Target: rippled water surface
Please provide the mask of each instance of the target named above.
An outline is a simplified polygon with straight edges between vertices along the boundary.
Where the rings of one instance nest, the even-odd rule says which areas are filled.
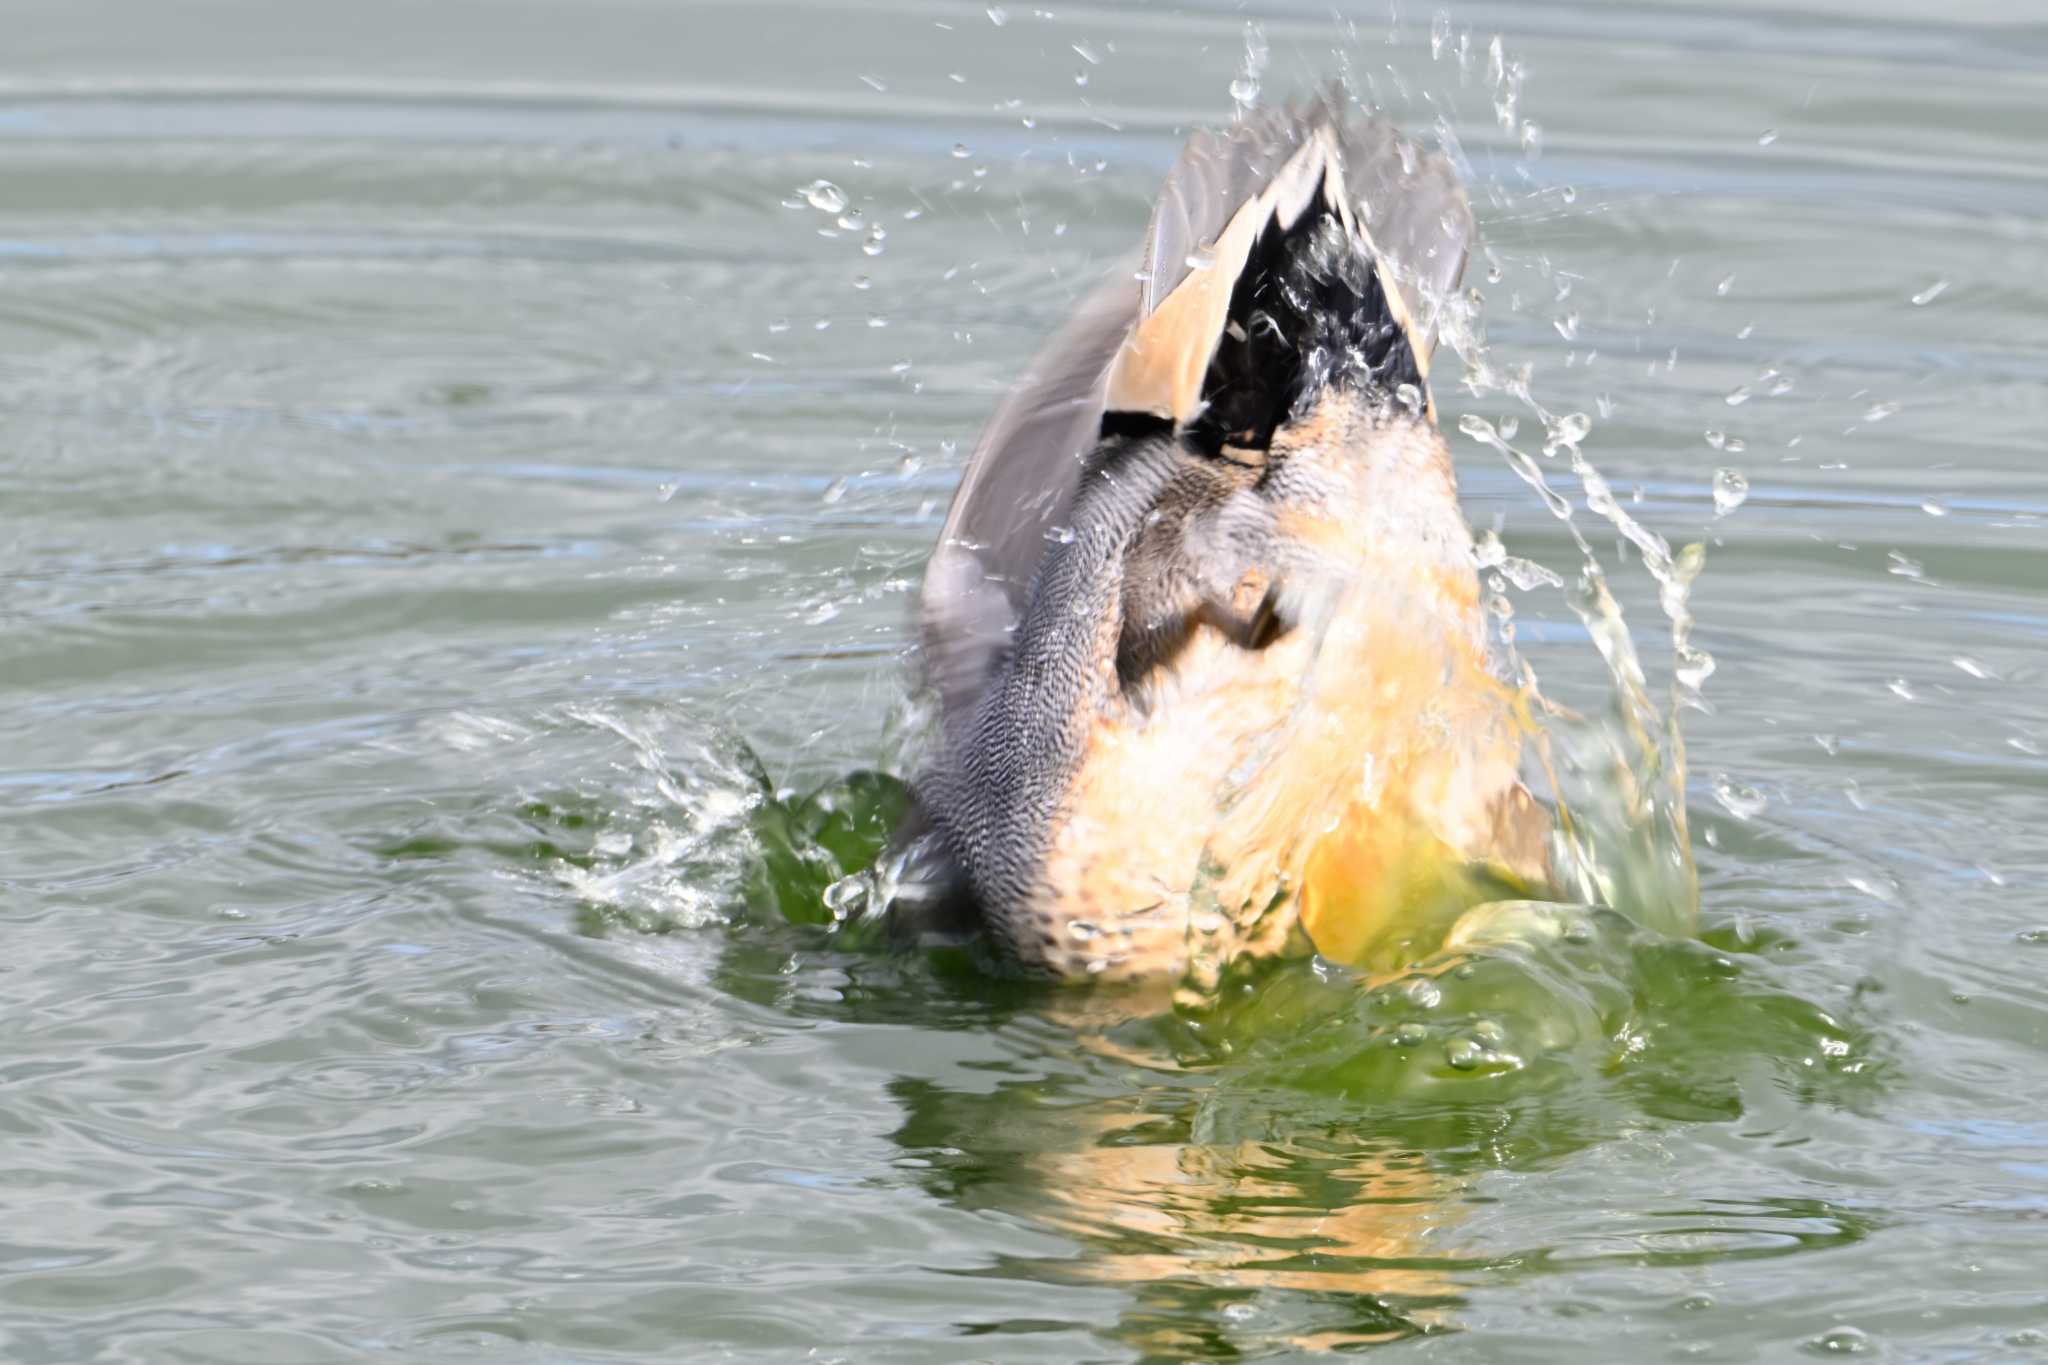
[[[0,1347],[12,1361],[1093,1361],[1263,1358],[1364,1347],[1474,1359],[2019,1359],[2048,1355],[2048,689],[2048,329],[2048,25],[2016,4],[1581,4],[1268,8],[442,0],[427,4],[13,0],[0,65],[0,656]],[[819,891],[871,849],[915,744],[903,704],[909,596],[975,427],[1037,341],[1130,242],[1183,128],[1229,117],[1251,17],[1264,101],[1337,71],[1420,130],[1448,132],[1477,187],[1489,362],[1552,411],[1592,418],[1583,446],[1632,515],[1673,543],[1704,539],[1695,642],[1718,662],[1687,725],[1701,937],[1662,936],[1616,915],[1524,912],[1481,955],[1374,982],[1294,964],[1193,1012],[987,981],[962,962],[898,958],[820,925]],[[1572,541],[1492,448],[1455,436],[1470,515],[1516,554],[1574,576]],[[1520,644],[1554,696],[1597,711],[1605,670],[1564,596],[1512,589]],[[1670,654],[1649,576],[1582,507],[1658,689]],[[1445,426],[1476,414],[1534,452],[1543,423],[1508,391],[1460,388],[1446,363]]]

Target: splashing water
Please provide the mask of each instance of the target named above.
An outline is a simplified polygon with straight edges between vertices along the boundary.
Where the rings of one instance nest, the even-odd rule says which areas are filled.
[[[1244,31],[1244,55],[1238,76],[1230,83],[1229,92],[1240,117],[1258,104],[1261,91],[1260,81],[1269,57],[1269,49],[1262,29],[1258,24],[1247,22]]]

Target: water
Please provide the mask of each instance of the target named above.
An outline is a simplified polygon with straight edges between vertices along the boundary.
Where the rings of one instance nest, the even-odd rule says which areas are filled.
[[[1460,1358],[2027,1359],[2048,1352],[2047,31],[2000,5],[914,6],[16,2],[0,62],[0,1345],[10,1360],[1202,1360],[1385,1344]],[[909,594],[980,418],[1103,263],[1133,240],[1179,127],[1347,66],[1424,128],[1443,112],[1479,185],[1487,358],[1501,384],[1439,404],[1493,427],[1575,505],[1662,701],[1672,650],[1636,546],[1588,508],[1573,449],[1672,547],[1701,540],[1688,805],[1700,883],[1700,938],[1606,915],[1527,910],[1471,929],[1478,955],[1363,983],[1303,966],[1251,976],[1208,1010],[1045,993],[828,932],[824,892],[884,825],[913,750],[901,700]],[[1579,568],[1568,532],[1495,450],[1455,436],[1473,523],[1497,534],[1517,643],[1547,694],[1597,715],[1607,670],[1568,597]]]

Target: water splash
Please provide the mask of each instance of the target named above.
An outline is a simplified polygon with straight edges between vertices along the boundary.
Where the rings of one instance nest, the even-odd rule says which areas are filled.
[[[1700,690],[1715,667],[1711,656],[1691,644],[1690,590],[1704,560],[1704,547],[1695,543],[1678,551],[1628,513],[1582,448],[1594,429],[1586,413],[1555,414],[1534,394],[1532,364],[1505,365],[1495,358],[1483,325],[1483,296],[1472,290],[1439,301],[1440,335],[1463,363],[1462,386],[1473,399],[1504,393],[1534,415],[1544,428],[1543,459],[1564,458],[1585,508],[1633,547],[1653,582],[1670,631],[1671,681],[1665,702],[1653,701],[1640,658],[1598,556],[1577,517],[1571,496],[1554,482],[1539,459],[1513,443],[1518,423],[1466,413],[1457,426],[1465,436],[1494,450],[1564,527],[1580,560],[1576,581],[1564,586],[1566,603],[1589,632],[1611,681],[1613,725],[1586,723],[1544,697],[1534,667],[1503,631],[1504,669],[1519,688],[1530,716],[1542,720],[1537,746],[1559,813],[1561,866],[1570,894],[1593,903],[1621,907],[1688,926],[1697,912],[1697,891],[1686,815],[1685,756],[1678,718],[1684,709],[1706,707]],[[1497,86],[1508,81],[1510,66],[1497,41],[1489,52],[1489,72]]]
[[[1717,518],[1726,516],[1742,505],[1749,495],[1749,483],[1747,477],[1741,472],[1732,468],[1723,467],[1716,470],[1713,477],[1712,494]]]
[[[1240,118],[1258,104],[1261,91],[1261,79],[1269,58],[1270,51],[1262,27],[1255,23],[1247,22],[1244,29],[1244,54],[1238,75],[1231,82],[1229,91]]]

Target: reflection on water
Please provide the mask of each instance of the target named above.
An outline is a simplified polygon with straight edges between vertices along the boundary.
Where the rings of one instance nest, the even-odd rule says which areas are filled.
[[[1134,1000],[1052,993],[1028,1006],[1038,1046],[991,1069],[985,1087],[949,1088],[912,1076],[890,1082],[908,1114],[894,1138],[919,1160],[926,1186],[962,1207],[1031,1221],[1074,1238],[1074,1254],[1003,1261],[988,1272],[1060,1283],[1113,1282],[1134,1290],[1114,1334],[1153,1357],[1208,1359],[1275,1344],[1326,1350],[1460,1328],[1470,1292],[1601,1265],[1681,1267],[1833,1249],[1859,1241],[1882,1220],[1795,1194],[1745,1203],[1674,1198],[1641,1213],[1609,1212],[1562,1222],[1542,1244],[1504,1244],[1488,1216],[1493,1176],[1541,1178],[1597,1144],[1640,1142],[1662,1122],[1738,1123],[1768,1090],[1794,1088],[1803,1104],[1868,1106],[1881,1094],[1879,1044],[1860,1008],[1846,1022],[1773,986],[1767,960],[1644,932],[1615,916],[1534,907],[1489,913],[1423,969],[1372,985],[1321,965],[1290,963],[1239,984],[1242,1002],[1199,1016],[1133,1015]]]

